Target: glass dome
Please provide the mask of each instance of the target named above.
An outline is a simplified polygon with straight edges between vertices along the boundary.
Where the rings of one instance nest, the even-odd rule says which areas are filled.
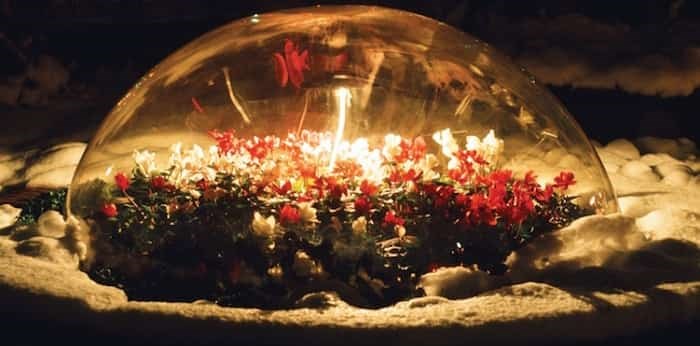
[[[486,44],[443,23],[409,12],[365,6],[321,6],[250,16],[214,30],[179,49],[153,68],[121,99],[101,125],[84,154],[70,188],[68,212],[84,222],[93,239],[90,273],[108,283],[117,280],[102,270],[120,271],[121,283],[136,282],[140,274],[196,282],[179,293],[156,293],[155,285],[130,287],[136,297],[176,298],[236,296],[240,305],[248,293],[231,294],[230,286],[268,287],[267,281],[339,279],[345,285],[391,300],[413,289],[390,290],[396,282],[411,281],[436,265],[474,265],[493,274],[505,271],[500,264],[511,250],[584,214],[616,212],[617,204],[610,182],[589,140],[562,105],[528,73]],[[469,229],[502,228],[498,240]],[[170,274],[152,274],[164,265],[187,268]],[[383,272],[374,267],[393,267],[397,257],[401,274]],[[441,244],[432,247],[419,258],[410,255],[426,244]],[[217,295],[203,288],[215,280],[222,293]],[[435,235],[437,229],[480,236]],[[384,260],[379,266],[370,259],[377,254]],[[180,224],[198,224],[184,232]],[[128,261],[149,265],[126,265]]]

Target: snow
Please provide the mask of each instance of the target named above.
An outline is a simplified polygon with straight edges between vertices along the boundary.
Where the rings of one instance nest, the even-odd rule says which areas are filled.
[[[421,277],[421,286],[428,295],[378,310],[354,308],[332,292],[309,293],[301,298],[294,309],[274,311],[221,307],[201,300],[197,304],[129,301],[122,290],[98,285],[77,269],[78,260],[85,257],[86,248],[76,231],[74,219],[66,221],[59,213],[43,214],[36,225],[5,228],[16,219],[17,209],[0,205],[0,304],[22,317],[43,316],[63,324],[160,343],[317,344],[414,344],[453,345],[469,343],[556,342],[560,341],[577,342],[602,339],[700,318],[700,191],[696,145],[686,140],[667,140],[647,138],[634,141],[618,140],[596,147],[610,175],[619,197],[621,213],[604,216],[591,216],[580,219],[560,231],[545,236],[509,258],[512,270],[504,277],[491,277],[470,268],[442,268]],[[17,162],[10,168],[13,181],[28,181],[26,172],[50,172],[52,166],[73,167],[84,147],[72,144],[30,154],[7,155],[4,162]],[[545,154],[545,159],[561,159],[563,152]],[[54,185],[66,184],[67,179],[55,177]]]
[[[47,189],[65,187],[70,183],[78,163],[86,147],[86,143],[76,142],[71,142],[57,145],[41,150],[34,149],[19,153],[0,156],[0,187],[24,184],[29,188],[43,188]]]
[[[19,216],[20,216],[21,210],[20,208],[16,208],[9,204],[2,204],[0,207],[0,231],[13,225],[14,225]]]

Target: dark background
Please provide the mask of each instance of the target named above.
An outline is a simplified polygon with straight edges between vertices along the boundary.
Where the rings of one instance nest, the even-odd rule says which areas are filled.
[[[189,41],[212,29],[243,16],[280,9],[318,4],[373,4],[409,10],[447,22],[496,46],[512,57],[537,56],[539,49],[554,47],[591,63],[605,75],[605,70],[632,65],[647,56],[663,56],[668,65],[691,72],[700,67],[683,59],[684,50],[700,45],[700,1],[664,0],[610,1],[544,0],[518,1],[489,0],[409,1],[332,1],[134,0],[0,0],[0,59],[0,81],[27,69],[40,55],[50,55],[58,59],[71,72],[68,83],[41,104],[25,104],[20,100],[14,105],[0,105],[1,117],[18,118],[37,109],[45,113],[68,108],[62,122],[81,123],[86,128],[78,139],[83,140],[117,100],[142,74],[168,54]],[[589,136],[603,143],[615,138],[635,138],[646,135],[674,138],[685,136],[697,141],[700,132],[695,120],[700,93],[696,90],[688,95],[658,96],[664,92],[642,94],[612,85],[600,88],[577,87],[565,82],[550,88],[583,126]],[[646,79],[663,78],[665,71],[652,66],[638,74],[642,85]],[[624,35],[617,41],[611,41],[607,34],[594,32],[599,26],[608,26]],[[567,25],[570,16],[580,20]],[[28,80],[25,87],[33,88],[32,81]],[[27,139],[24,144],[32,144],[35,139]],[[54,128],[54,132],[69,130]]]

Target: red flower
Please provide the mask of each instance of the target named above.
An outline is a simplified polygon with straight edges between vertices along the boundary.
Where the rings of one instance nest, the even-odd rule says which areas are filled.
[[[151,179],[150,184],[151,188],[154,190],[161,190],[168,189],[168,191],[171,187],[166,178],[162,176],[156,176]]]
[[[422,190],[427,196],[433,196],[437,191],[438,186],[435,184],[431,183],[427,183],[425,184],[421,184]]]
[[[120,190],[124,191],[129,187],[130,183],[130,182],[128,178],[124,173],[120,172],[115,175],[115,182],[117,186]]]
[[[433,200],[433,205],[435,209],[446,209],[448,206],[450,200],[452,200],[454,189],[452,186],[442,185],[436,189],[436,193],[432,196]]]
[[[248,141],[245,146],[247,150],[251,156],[258,159],[262,159],[267,156],[272,146],[271,143],[264,141],[259,140],[259,139],[255,137],[253,141]]]
[[[280,211],[279,218],[280,216],[280,223],[283,225],[291,225],[296,224],[300,222],[300,214],[298,209],[288,204],[285,204]]]
[[[574,174],[572,172],[562,171],[559,176],[554,178],[555,185],[554,186],[563,190],[565,190],[570,186],[575,184],[576,182],[574,178]]]
[[[508,202],[507,207],[502,212],[509,224],[520,224],[530,215],[534,212],[535,208],[532,195],[527,186],[518,180],[513,186],[512,197]]]
[[[368,196],[372,196],[378,192],[378,186],[366,180],[363,180],[360,185],[360,190],[363,195]]]
[[[460,165],[456,168],[452,169],[448,171],[448,176],[452,179],[458,182],[463,184],[469,181],[472,177],[475,172],[474,165],[475,163],[479,165],[485,165],[489,163],[481,157],[476,151],[472,150],[462,150],[456,152],[456,156]]]
[[[309,63],[309,57],[307,49],[300,53],[294,42],[286,38],[284,45],[284,56],[279,53],[273,53],[273,63],[275,71],[275,77],[278,83],[282,87],[286,87],[288,80],[298,89],[300,88],[304,80],[303,70],[310,70]]]
[[[455,196],[455,205],[461,208],[467,208],[469,205],[470,201],[470,197],[468,194],[464,194],[460,193]]]
[[[487,203],[487,206],[492,209],[501,209],[505,207],[506,191],[506,185],[501,183],[495,183],[489,187]]]
[[[299,168],[299,172],[302,177],[305,178],[316,178],[316,166],[312,164],[307,164],[305,161],[304,164]]]
[[[530,187],[536,186],[540,186],[539,185],[536,180],[536,176],[533,171],[527,171],[525,175],[523,180],[524,184]]]
[[[208,133],[217,143],[217,147],[219,148],[219,152],[223,154],[235,151],[237,145],[237,141],[235,141],[234,130],[230,130],[222,132],[218,130],[214,129],[215,130],[208,131]]]
[[[112,203],[105,203],[101,208],[101,212],[107,217],[115,217],[118,213],[116,205]]]
[[[426,153],[426,149],[427,145],[423,138],[419,136],[415,138],[412,142],[404,138],[399,145],[401,149],[401,153],[395,157],[395,160],[400,163],[408,160],[412,160],[416,161],[424,157]]]
[[[367,198],[363,196],[357,198],[354,202],[354,206],[355,210],[358,215],[366,215],[370,212],[372,205],[371,206],[371,201]]]
[[[331,177],[326,179],[325,182],[329,197],[333,199],[340,199],[347,191],[347,186],[343,183],[339,183],[336,179]]]
[[[390,174],[389,180],[394,183],[406,183],[411,181],[415,182],[417,180],[422,176],[422,172],[418,172],[412,168],[407,171],[402,171],[398,169],[393,170]]]
[[[403,226],[405,221],[403,218],[396,216],[395,212],[393,211],[389,211],[385,214],[384,221],[385,227],[386,225],[397,226]]]
[[[197,188],[203,191],[208,189],[209,187],[209,181],[206,179],[200,179],[196,184]]]
[[[550,200],[553,194],[553,186],[550,184],[546,184],[545,190],[539,189],[535,192],[535,198],[541,203],[548,203]]]
[[[285,183],[280,186],[276,184],[272,184],[272,188],[274,192],[280,195],[285,195],[291,190],[292,186],[291,182],[288,179]]]
[[[494,214],[492,209],[488,207],[487,201],[486,197],[480,194],[474,194],[471,198],[470,208],[466,211],[465,215],[465,219],[469,225],[473,225],[484,224],[492,226],[495,226],[497,223],[496,215]]]
[[[480,155],[479,155],[477,151],[473,150],[461,150],[456,152],[458,159],[463,163],[467,163],[471,164],[475,163],[479,165],[486,165],[489,163]]]
[[[342,161],[337,161],[334,167],[333,172],[338,174],[341,176],[351,178],[356,177],[362,175],[363,171],[362,167],[356,162],[349,160],[344,160]]]
[[[490,181],[492,186],[495,185],[504,185],[508,183],[511,179],[512,177],[512,171],[508,170],[496,170],[491,173],[488,178]]]
[[[291,40],[287,39],[284,46],[285,57],[290,81],[297,89],[300,87],[304,80],[303,70],[311,70],[308,64],[309,60],[308,50],[305,50],[299,54],[299,50]]]

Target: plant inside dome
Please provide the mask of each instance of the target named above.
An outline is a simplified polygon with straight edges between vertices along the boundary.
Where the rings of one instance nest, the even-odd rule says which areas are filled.
[[[564,171],[551,182],[542,187],[531,170],[521,177],[495,165],[503,144],[491,131],[483,140],[469,135],[462,144],[446,129],[433,135],[439,154],[429,153],[426,140],[421,137],[407,139],[394,134],[386,135],[382,148],[371,148],[364,138],[334,144],[333,134],[307,131],[281,138],[275,136],[240,138],[232,131],[210,131],[215,144],[206,150],[196,145],[186,150],[174,143],[166,169],[157,168],[154,152],[135,152],[133,171],[115,173],[113,183],[99,180],[83,188],[96,190],[92,217],[99,225],[97,238],[111,249],[101,252],[92,274],[120,285],[136,297],[165,294],[174,299],[210,298],[224,304],[275,307],[288,305],[296,287],[308,287],[311,282],[329,282],[364,292],[365,305],[379,306],[421,294],[415,289],[420,276],[441,266],[473,266],[494,275],[503,274],[507,268],[504,262],[509,254],[544,233],[560,228],[586,213],[565,192],[575,181],[573,173]],[[123,261],[136,261],[135,272],[124,271]]]

